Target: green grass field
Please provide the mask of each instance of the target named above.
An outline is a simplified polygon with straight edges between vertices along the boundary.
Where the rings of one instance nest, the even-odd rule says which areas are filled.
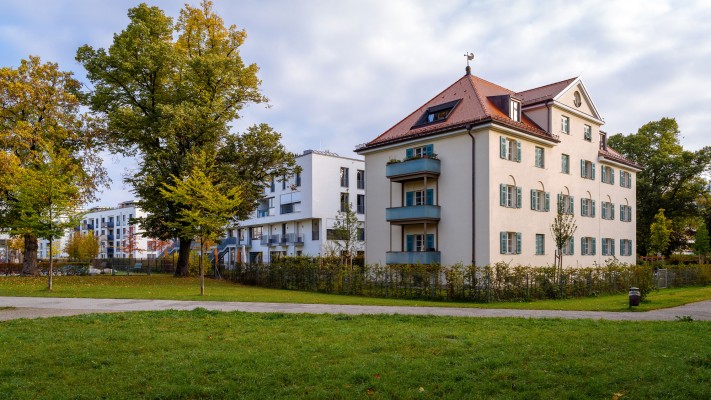
[[[711,322],[625,322],[578,320],[499,319],[403,316],[362,316],[225,313],[196,310],[111,314],[0,322],[0,397],[23,399],[50,398],[60,399],[193,398],[427,399],[432,398],[473,399],[505,398],[510,399],[648,399],[711,399]]]
[[[500,308],[534,309],[549,310],[629,311],[627,295],[618,295],[560,300],[551,300],[531,302],[504,302],[487,304],[473,303],[438,302],[418,300],[387,299],[268,289],[234,284],[226,281],[206,279],[206,296],[199,296],[199,284],[197,278],[174,278],[170,276],[160,275],[142,276],[62,276],[54,278],[54,290],[50,292],[46,290],[46,278],[38,277],[0,277],[0,296],[22,296],[155,299],[231,301],[257,302],[377,305]],[[667,289],[654,292],[649,296],[648,300],[633,310],[640,311],[672,307],[698,301],[711,299],[711,287],[697,287],[695,288]]]

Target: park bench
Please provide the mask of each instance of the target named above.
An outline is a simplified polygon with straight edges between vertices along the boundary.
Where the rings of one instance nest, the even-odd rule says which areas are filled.
[[[136,272],[140,272],[142,269],[142,263],[138,262],[137,264],[136,262],[133,268],[133,271]]]

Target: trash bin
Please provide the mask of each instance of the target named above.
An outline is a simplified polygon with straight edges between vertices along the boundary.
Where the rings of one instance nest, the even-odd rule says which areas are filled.
[[[630,287],[629,290],[629,305],[630,307],[635,306],[640,306],[641,294],[638,287]]]

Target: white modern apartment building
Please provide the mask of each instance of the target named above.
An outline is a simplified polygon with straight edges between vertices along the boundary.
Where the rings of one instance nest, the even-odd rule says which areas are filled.
[[[266,188],[257,208],[249,219],[239,222],[238,226],[227,231],[227,237],[218,246],[220,260],[226,263],[241,262],[255,263],[260,262],[270,262],[279,256],[291,256],[306,255],[315,256],[325,254],[334,249],[331,242],[334,238],[332,228],[339,211],[345,210],[345,205],[349,204],[356,213],[360,222],[364,223],[365,211],[365,166],[362,160],[345,157],[326,151],[308,150],[296,158],[296,164],[302,168],[301,173],[286,181],[275,180]]]
[[[573,214],[578,227],[573,237],[563,250],[565,266],[589,266],[613,259],[634,264],[636,251],[635,232],[636,173],[642,168],[607,146],[605,133],[600,129],[604,123],[581,80],[574,78],[525,91],[515,92],[472,75],[468,66],[465,75],[377,138],[359,147],[356,152],[365,156],[367,181],[366,262],[394,264],[413,263],[469,264],[486,265],[502,261],[517,265],[541,266],[553,263],[555,246],[550,227],[559,205],[568,213]]]
[[[133,201],[127,201],[119,204],[117,208],[96,207],[87,211],[81,219],[79,230],[80,234],[87,234],[91,230],[99,239],[99,253],[98,258],[154,258],[155,254],[150,245],[151,240],[143,236],[138,225],[131,223],[133,218],[142,217],[146,215]]]

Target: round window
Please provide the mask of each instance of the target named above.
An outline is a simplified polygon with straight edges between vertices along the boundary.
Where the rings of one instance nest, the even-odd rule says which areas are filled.
[[[574,94],[574,104],[576,107],[580,107],[582,103],[580,93],[577,91],[575,91]]]

